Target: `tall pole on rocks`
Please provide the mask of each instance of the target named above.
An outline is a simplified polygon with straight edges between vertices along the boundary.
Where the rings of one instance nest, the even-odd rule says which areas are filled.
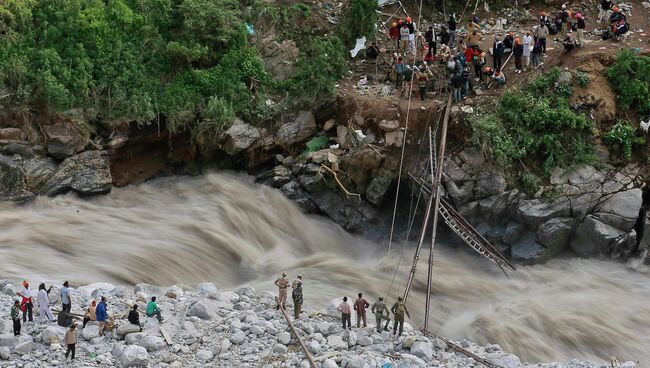
[[[431,196],[435,194],[435,204],[433,210],[433,214],[432,231],[428,264],[428,272],[425,311],[424,329],[428,331],[428,326],[431,298],[432,277],[433,267],[433,255],[436,237],[441,193],[441,183],[446,145],[446,139],[450,109],[452,100],[450,95],[444,117],[440,143],[438,160],[437,164],[435,177],[433,183]]]

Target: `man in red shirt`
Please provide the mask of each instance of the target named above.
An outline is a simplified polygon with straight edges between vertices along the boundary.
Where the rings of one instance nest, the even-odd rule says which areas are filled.
[[[357,318],[357,328],[361,327],[360,326],[361,318],[363,321],[363,328],[367,327],[366,318],[366,309],[371,305],[362,297],[362,293],[358,293],[358,299],[355,301],[354,306],[354,310],[356,310]]]
[[[339,304],[338,308],[337,308],[342,314],[342,319],[343,329],[346,329],[346,323],[348,329],[351,329],[351,313],[350,306],[347,302],[347,297],[343,297],[343,302]]]

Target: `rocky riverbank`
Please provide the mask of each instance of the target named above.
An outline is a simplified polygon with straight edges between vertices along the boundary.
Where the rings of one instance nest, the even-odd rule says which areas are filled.
[[[73,313],[78,313],[92,300],[107,296],[109,315],[117,318],[117,328],[100,338],[98,326],[93,322],[78,330],[77,357],[72,366],[145,367],[309,367],[304,355],[281,313],[275,309],[274,294],[267,292],[257,292],[251,287],[241,287],[233,291],[221,291],[212,283],[199,284],[195,290],[184,290],[175,286],[164,289],[141,283],[133,288],[102,283],[85,286],[72,290]],[[364,367],[478,367],[483,366],[472,358],[454,351],[441,339],[425,337],[406,323],[404,335],[395,338],[388,332],[377,333],[372,327],[342,330],[335,307],[339,300],[333,300],[328,306],[308,306],[305,313],[293,323],[317,362],[318,367]],[[0,311],[0,367],[59,367],[64,365],[64,349],[62,341],[66,329],[51,323],[25,323],[21,337],[12,336],[9,309],[16,288],[6,280],[0,282],[0,302],[4,307]],[[498,345],[480,346],[464,340],[459,345],[477,355],[505,368],[537,367],[542,368],[594,368],[600,365],[576,360],[564,363],[522,363],[518,357],[503,351]],[[142,330],[123,319],[130,306],[136,303],[143,309],[151,296],[157,296],[165,319],[162,325],[154,318],[140,317],[145,323]],[[54,288],[50,294],[53,309],[59,308],[58,291]],[[627,362],[621,367],[634,368],[634,362]],[[169,338],[169,343],[161,332],[161,326]]]

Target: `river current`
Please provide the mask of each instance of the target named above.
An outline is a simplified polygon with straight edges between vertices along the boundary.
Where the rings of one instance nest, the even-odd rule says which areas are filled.
[[[51,198],[42,197],[24,206],[0,205],[0,278],[55,282],[66,280],[77,286],[97,282],[121,284],[151,283],[155,285],[193,287],[199,282],[210,281],[222,289],[251,284],[259,290],[273,290],[272,281],[284,270],[293,278],[300,272],[305,276],[305,308],[323,309],[331,299],[345,295],[351,298],[361,290],[371,302],[388,291],[398,258],[403,257],[388,298],[389,305],[402,292],[413,257],[412,245],[393,244],[391,256],[387,257],[387,241],[377,242],[347,233],[327,219],[305,215],[279,192],[271,188],[255,185],[246,177],[224,174],[211,174],[195,178],[179,177],[160,179],[136,186],[115,189],[110,195],[91,198],[80,198],[72,194]],[[496,343],[527,361],[557,361],[575,358],[604,362],[613,354],[621,360],[638,360],[643,366],[650,363],[650,316],[650,285],[647,268],[631,269],[620,263],[589,259],[558,259],[543,265],[520,267],[509,279],[490,263],[461,248],[438,246],[435,252],[433,303],[430,326],[441,334],[454,339],[466,338],[481,344]],[[415,286],[408,303],[415,327],[421,325],[426,281],[426,253],[422,254]]]

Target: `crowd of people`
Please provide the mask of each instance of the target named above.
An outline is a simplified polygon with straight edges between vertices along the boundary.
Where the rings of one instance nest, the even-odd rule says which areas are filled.
[[[568,52],[585,44],[586,15],[563,4],[560,9],[553,17],[542,11],[533,28],[517,35],[513,32],[506,32],[503,36],[497,35],[488,40],[484,38],[481,19],[473,13],[464,28],[463,38],[458,36],[459,22],[454,14],[450,15],[444,24],[435,27],[429,25],[425,33],[419,30],[416,23],[409,17],[391,22],[388,34],[393,44],[391,76],[399,95],[410,97],[417,87],[420,99],[425,100],[428,92],[435,86],[436,77],[433,68],[436,62],[447,66],[448,79],[455,102],[467,98],[474,84],[496,85],[500,86],[505,84],[507,79],[504,73],[505,64],[512,58],[514,65],[513,72],[518,74],[528,70],[540,68],[544,63],[547,51],[547,43],[550,36],[555,35],[554,41],[562,45],[563,49]],[[608,23],[602,38],[623,35],[629,28],[627,18],[620,7],[613,4],[612,0],[601,0],[599,7],[598,23]],[[366,51],[366,57],[376,59],[379,54],[379,47],[374,42]],[[487,62],[491,55],[491,67]]]
[[[50,304],[49,294],[51,293],[52,287],[47,288],[44,282],[39,285],[36,300],[39,313],[39,323],[56,323],[63,327],[68,327],[63,342],[68,346],[64,358],[74,360],[77,337],[76,332],[77,324],[74,318],[82,316],[71,312],[72,306],[72,299],[70,291],[69,282],[65,281],[59,290],[61,303],[61,308],[56,319],[54,318]],[[33,313],[34,303],[29,283],[23,280],[22,287],[16,293],[19,298],[14,300],[10,314],[13,324],[13,330],[14,336],[20,336],[23,323],[34,322]],[[105,332],[112,331],[115,326],[115,318],[108,314],[107,297],[101,296],[99,304],[94,300],[90,301],[83,315],[83,328],[86,328],[87,324],[91,322],[97,323],[100,336],[104,336]],[[152,296],[147,305],[145,313],[148,317],[156,317],[159,322],[163,322],[161,311],[157,304],[155,296]],[[128,322],[137,326],[142,330],[143,325],[139,318],[138,306],[136,303],[128,315]],[[22,313],[22,323],[21,322],[21,311]]]

